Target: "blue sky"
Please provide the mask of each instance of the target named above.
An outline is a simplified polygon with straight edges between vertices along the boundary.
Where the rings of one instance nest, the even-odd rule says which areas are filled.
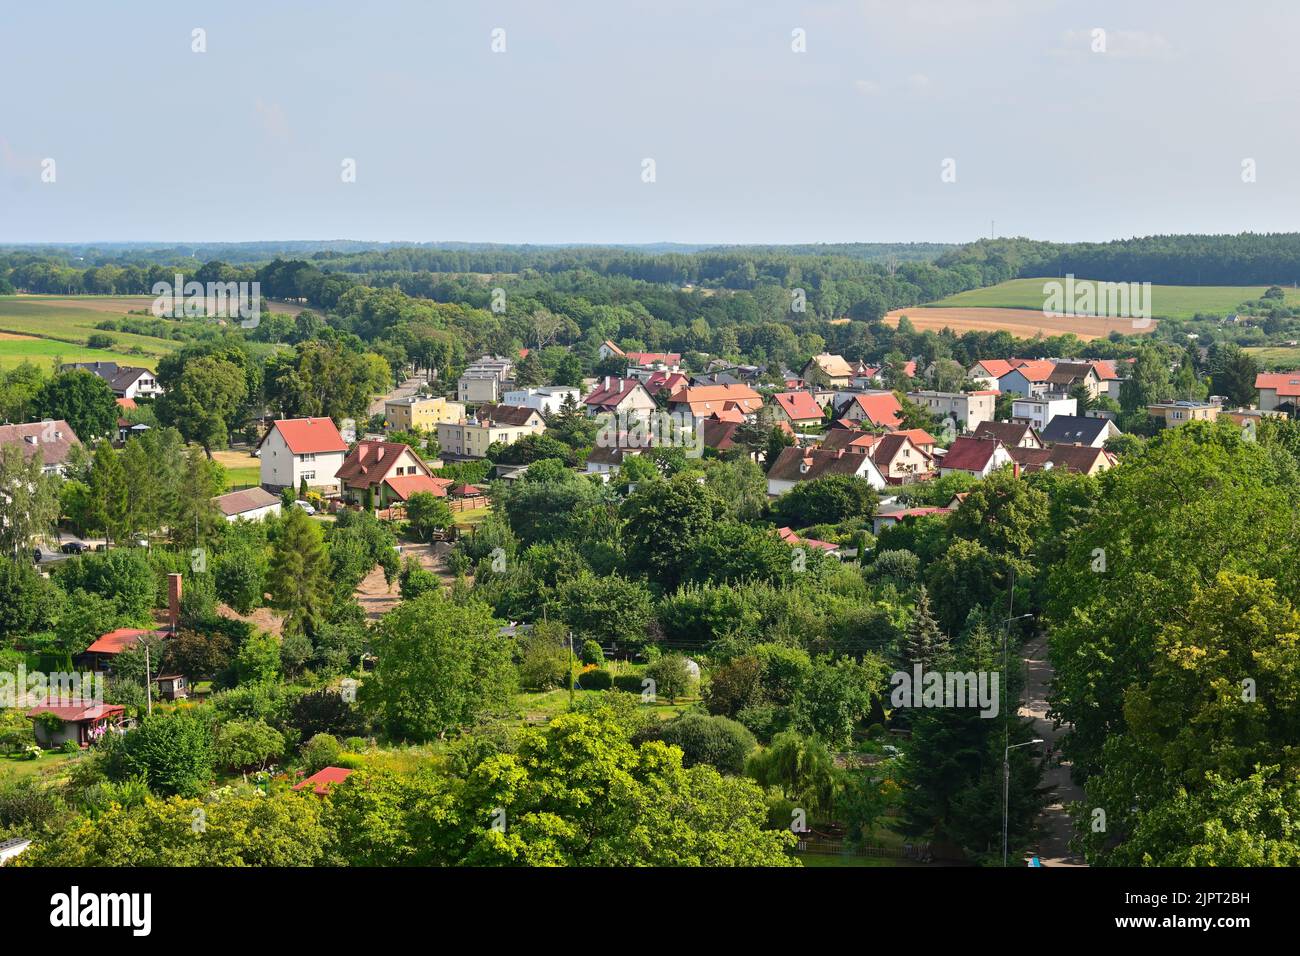
[[[296,1],[73,3],[11,5],[0,30],[0,242],[42,241],[327,239],[530,242],[741,242],[968,241],[990,232],[1072,241],[1172,232],[1292,231],[1300,228],[1300,128],[1292,119],[1300,69],[1294,50],[1300,7],[1287,2],[1065,2],[1061,0],[887,0],[805,3],[723,0],[454,2],[306,2]],[[193,29],[206,30],[207,53],[191,52]],[[344,158],[356,160],[356,183],[339,178]],[[55,183],[41,182],[42,159],[55,160]],[[505,29],[506,52],[491,52],[495,28]],[[806,31],[806,53],[790,49],[795,29]],[[945,159],[955,159],[956,182],[940,179]],[[655,160],[655,183],[641,181],[645,158]],[[1256,182],[1241,181],[1246,159],[1255,162]],[[1093,52],[1095,28],[1105,30],[1105,52]]]

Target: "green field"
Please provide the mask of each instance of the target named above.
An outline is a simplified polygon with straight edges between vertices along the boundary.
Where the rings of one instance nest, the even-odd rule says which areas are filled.
[[[1288,371],[1300,369],[1300,347],[1274,346],[1265,346],[1261,347],[1249,347],[1244,350],[1255,358],[1261,367],[1267,370]]]
[[[1153,318],[1190,319],[1197,313],[1228,314],[1243,302],[1260,298],[1268,286],[1188,286],[1154,285],[1150,288]],[[1048,277],[1010,280],[990,287],[969,290],[929,304],[933,307],[1006,308],[1041,310],[1044,306],[1043,284],[1053,279]],[[1287,305],[1300,305],[1300,290],[1286,289]]]
[[[26,360],[42,364],[59,355],[67,362],[102,360],[154,368],[159,358],[177,349],[181,345],[178,341],[116,331],[106,332],[115,341],[112,349],[89,349],[85,344],[88,336],[98,331],[95,327],[101,321],[125,317],[130,309],[142,308],[144,300],[138,298],[100,297],[92,300],[63,297],[0,296],[0,333],[13,333],[36,338],[7,338],[0,335],[0,368],[10,368]]]

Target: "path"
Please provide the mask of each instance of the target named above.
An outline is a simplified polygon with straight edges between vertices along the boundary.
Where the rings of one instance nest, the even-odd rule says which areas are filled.
[[[382,567],[376,565],[359,584],[354,596],[371,621],[378,620],[401,601],[396,578],[390,588],[386,581]],[[426,544],[402,542],[401,547],[401,558],[415,557],[423,567],[438,574],[444,585],[450,585],[455,580],[447,571],[446,557],[452,547],[450,543],[440,542]]]
[[[384,405],[386,401],[402,398],[409,397],[415,394],[421,384],[425,384],[425,377],[420,375],[410,377],[390,392],[375,399],[371,402],[368,411],[370,416],[384,414]]]
[[[1037,853],[1043,866],[1086,866],[1081,857],[1070,850],[1068,844],[1073,832],[1072,823],[1063,805],[1084,799],[1083,789],[1070,779],[1070,763],[1054,763],[1044,773],[1044,784],[1050,788],[1049,804],[1041,811],[1038,822],[1039,834]],[[1056,727],[1054,721],[1047,716],[1047,698],[1053,673],[1048,657],[1046,636],[1039,635],[1025,645],[1022,653],[1026,674],[1026,704],[1019,708],[1019,715],[1032,718],[1035,736],[1042,738],[1053,751],[1059,751],[1058,741],[1068,732],[1068,727]]]

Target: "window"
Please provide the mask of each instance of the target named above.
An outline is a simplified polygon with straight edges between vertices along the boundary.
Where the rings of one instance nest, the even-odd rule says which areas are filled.
[[[306,471],[301,474],[301,479],[309,481],[315,480],[317,474],[313,471]]]
[[[315,453],[308,453],[300,456],[300,461],[305,462],[313,462],[317,459]]]

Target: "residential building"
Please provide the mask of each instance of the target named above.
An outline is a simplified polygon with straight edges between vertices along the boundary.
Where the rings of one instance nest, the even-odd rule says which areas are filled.
[[[706,418],[717,412],[737,410],[747,417],[756,413],[764,405],[761,396],[745,384],[690,387],[683,388],[672,394],[667,402],[669,412],[685,413],[695,418]]]
[[[384,404],[385,426],[392,431],[418,431],[433,432],[441,422],[459,421],[466,416],[465,404],[450,401],[440,396],[411,396],[402,398],[386,400]]]
[[[1030,397],[1052,390],[1050,380],[1056,364],[1048,360],[1028,360],[1007,371],[997,379],[997,388],[1002,393]]]
[[[655,410],[657,406],[654,399],[640,381],[634,378],[619,378],[607,376],[599,381],[593,391],[582,399],[590,416],[610,413],[629,416],[635,414],[644,415]]]
[[[545,429],[545,422],[537,409],[498,405],[487,405],[480,408],[475,419],[454,423],[443,423],[438,426],[438,439],[444,455],[468,458],[485,458],[490,446],[495,443],[512,444],[526,435],[541,434]]]
[[[457,382],[457,400],[471,404],[489,402],[493,403],[501,401],[504,387],[513,369],[513,361],[500,356],[486,355],[468,365]]]
[[[1148,405],[1148,414],[1163,420],[1163,427],[1175,427],[1191,421],[1215,421],[1220,411],[1220,406],[1208,402],[1188,401],[1175,401]]]
[[[1255,384],[1259,394],[1259,409],[1266,411],[1271,411],[1285,404],[1295,408],[1300,402],[1300,371],[1273,373],[1258,373]]]
[[[1013,460],[1022,472],[1059,469],[1064,471],[1095,475],[1109,469],[1115,462],[1114,457],[1102,448],[1087,445],[1059,444],[1048,448],[1013,447],[1008,450]]]
[[[862,478],[877,490],[886,488],[887,482],[869,455],[848,453],[844,450],[830,450],[787,447],[780,453],[767,472],[768,492],[769,496],[779,496],[799,483],[830,475],[845,475]]]
[[[82,370],[90,372],[105,381],[113,391],[116,397],[134,399],[143,397],[150,398],[163,394],[163,389],[157,382],[154,372],[146,368],[122,365],[112,362],[97,362],[66,364],[60,367],[63,371],[74,370]]]
[[[398,501],[405,501],[413,491],[422,490],[437,495],[452,483],[448,479],[433,479],[427,465],[404,443],[364,440],[353,446],[337,473],[342,497],[351,504],[365,505],[368,497],[372,507],[386,508]],[[392,481],[399,481],[395,489]]]
[[[662,393],[665,397],[671,395],[678,390],[693,383],[685,374],[675,371],[656,370],[641,380],[652,397],[657,397]]]
[[[305,481],[308,488],[332,495],[337,491],[337,473],[347,453],[347,446],[331,418],[276,419],[258,446],[256,452],[261,461],[260,472],[261,485],[268,490],[277,491],[287,488],[299,489]]]
[[[995,421],[982,423],[974,432],[974,437],[983,438],[998,438],[1006,448],[1010,449],[1018,447],[1036,449],[1043,448],[1042,438],[1033,426],[1024,422],[1010,422]]]
[[[104,733],[114,731],[121,723],[125,714],[125,706],[84,701],[62,706],[45,704],[33,708],[26,713],[27,718],[33,720],[35,739],[40,746],[47,749],[56,749],[71,741],[84,749]],[[51,714],[61,722],[60,726],[52,729],[40,718]]]
[[[1056,415],[1040,433],[1043,444],[1051,445],[1081,445],[1096,448],[1102,448],[1106,441],[1122,434],[1113,421],[1109,419],[1072,415]]]
[[[1013,399],[1011,421],[1030,425],[1040,433],[1053,418],[1060,415],[1075,416],[1077,412],[1077,400],[1066,395],[1051,393],[1036,393],[1031,397]]]
[[[891,391],[877,391],[851,396],[846,404],[840,407],[838,414],[840,418],[856,423],[865,422],[874,427],[893,430],[902,425],[901,413],[902,409],[897,397]]]
[[[982,390],[967,392],[946,392],[927,390],[907,392],[908,399],[940,417],[952,419],[959,430],[973,432],[982,422],[994,420],[996,404],[999,393],[995,390]]]
[[[840,355],[822,353],[812,357],[801,371],[800,376],[809,383],[832,387],[849,387],[855,376],[855,368]]]
[[[795,429],[821,425],[824,420],[824,413],[822,408],[808,391],[777,392],[774,397],[779,414]]]
[[[1008,360],[998,359],[985,359],[977,362],[967,370],[969,378],[981,384],[990,389],[999,389],[999,381],[1002,376],[1023,364],[1028,360],[1013,358]]]
[[[957,472],[963,472],[983,479],[1000,468],[1013,463],[1012,458],[1001,442],[995,438],[978,438],[971,436],[960,436],[953,442],[939,462],[940,477]]]
[[[525,387],[505,392],[503,396],[503,404],[508,406],[534,408],[545,416],[549,416],[558,412],[567,399],[571,398],[574,403],[580,403],[582,396],[579,388],[565,386]]]
[[[222,513],[228,523],[241,520],[259,521],[269,516],[281,514],[281,498],[259,487],[232,492],[213,498],[213,502]]]
[[[0,425],[0,446],[15,445],[22,449],[24,461],[29,461],[39,452],[41,456],[42,470],[44,474],[63,474],[66,469],[66,462],[72,446],[82,444],[66,421],[48,419],[38,422],[14,425]]]

